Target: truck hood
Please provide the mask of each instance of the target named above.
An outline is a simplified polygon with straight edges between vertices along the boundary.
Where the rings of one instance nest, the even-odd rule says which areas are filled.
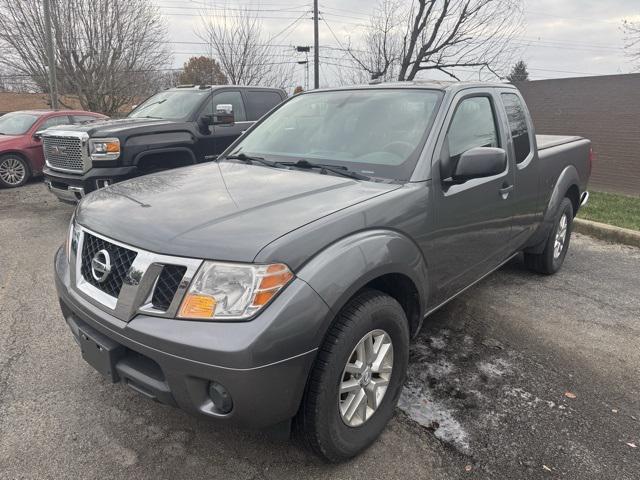
[[[46,131],[54,133],[57,130],[63,131],[86,132],[91,137],[103,137],[111,135],[115,135],[127,131],[151,127],[162,129],[163,126],[171,128],[182,123],[171,120],[142,118],[124,118],[120,119],[108,119],[77,125],[65,125],[53,127]]]
[[[401,185],[354,180],[349,178],[321,174],[316,172],[279,169],[231,162],[214,162],[136,178],[95,192],[87,196],[79,205],[76,218],[82,226],[120,242],[158,253],[181,256],[219,260],[251,262],[261,249],[273,241],[296,229],[351,206],[397,189]]]

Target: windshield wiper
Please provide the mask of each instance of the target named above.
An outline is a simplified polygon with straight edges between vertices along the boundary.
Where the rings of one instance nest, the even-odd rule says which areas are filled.
[[[227,155],[222,158],[225,159],[239,160],[249,164],[258,163],[274,168],[285,168],[281,162],[276,162],[268,160],[262,157],[253,156],[249,156],[243,153],[232,155]]]
[[[303,169],[316,169],[323,173],[330,172],[339,175],[360,180],[370,180],[371,178],[367,176],[351,170],[344,166],[340,166],[315,163],[311,162],[305,159],[302,159],[295,162],[277,162],[283,165]]]
[[[158,105],[163,103],[166,102],[167,98],[165,98],[160,100],[147,104],[149,105],[143,105],[139,110],[139,112],[143,111],[147,109],[152,106]]]

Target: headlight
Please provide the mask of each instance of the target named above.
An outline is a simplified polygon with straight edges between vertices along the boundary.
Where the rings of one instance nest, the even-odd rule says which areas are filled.
[[[67,257],[69,263],[71,259],[71,253],[76,252],[79,238],[79,230],[76,226],[75,219],[75,210],[71,218],[65,242],[65,252]]]
[[[120,141],[116,138],[103,138],[99,139],[89,139],[89,149],[91,160],[114,160],[120,157]]]
[[[197,319],[242,320],[251,317],[267,304],[294,276],[285,264],[258,265],[211,262],[207,261],[203,263],[193,280],[182,302],[178,316],[187,319]]]

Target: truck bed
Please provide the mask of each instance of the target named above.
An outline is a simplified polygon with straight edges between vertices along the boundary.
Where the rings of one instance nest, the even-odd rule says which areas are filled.
[[[576,136],[547,135],[536,135],[536,141],[539,151],[561,145],[577,141],[582,139],[582,137]]]

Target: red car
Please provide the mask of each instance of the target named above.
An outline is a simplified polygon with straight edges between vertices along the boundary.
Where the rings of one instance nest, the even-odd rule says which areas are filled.
[[[52,111],[48,110],[28,110],[8,113],[0,117],[0,187],[10,188],[20,186],[26,183],[30,177],[41,174],[44,164],[44,157],[39,132],[56,125],[77,124],[95,120],[109,118],[101,114],[83,111],[67,110]]]

